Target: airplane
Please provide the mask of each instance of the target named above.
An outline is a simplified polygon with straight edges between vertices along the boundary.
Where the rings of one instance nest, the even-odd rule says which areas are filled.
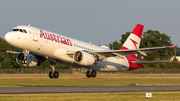
[[[111,50],[107,47],[103,46],[98,46],[78,40],[62,35],[58,34],[28,25],[29,26],[17,26],[10,30],[10,32],[7,32],[4,37],[7,42],[11,45],[22,50],[22,52],[6,51],[8,53],[13,53],[17,54],[16,60],[19,65],[26,67],[34,67],[39,65],[46,60],[50,60],[50,66],[52,67],[52,71],[49,72],[49,78],[59,78],[59,72],[55,70],[55,63],[59,63],[71,66],[78,67],[83,67],[88,69],[86,73],[87,78],[95,78],[97,74],[96,71],[113,72],[132,70],[144,67],[144,64],[162,63],[166,63],[169,61],[141,61],[137,60],[137,54],[141,54],[145,56],[150,52],[157,50],[169,49],[174,48],[174,50],[177,46],[153,47],[155,48],[139,48],[141,38],[143,31],[144,25],[137,24],[123,45],[119,50]]]

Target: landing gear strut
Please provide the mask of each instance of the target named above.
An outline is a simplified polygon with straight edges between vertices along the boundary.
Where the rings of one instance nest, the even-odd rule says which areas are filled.
[[[24,63],[26,59],[27,61],[27,55],[31,52],[27,50],[23,50],[24,58]]]
[[[54,78],[58,78],[59,76],[59,72],[57,71],[55,71],[55,63],[54,62],[50,62],[50,65],[52,68],[54,70],[49,72],[49,76],[51,79]]]
[[[27,62],[27,55],[31,52],[27,50],[23,50],[23,54],[25,55],[21,55],[20,59],[21,57],[20,61],[22,64],[26,64]],[[23,58],[23,59],[22,60],[22,58]]]
[[[89,69],[86,73],[87,78],[91,78],[89,77],[95,78],[96,76],[96,71],[92,70],[91,72]]]

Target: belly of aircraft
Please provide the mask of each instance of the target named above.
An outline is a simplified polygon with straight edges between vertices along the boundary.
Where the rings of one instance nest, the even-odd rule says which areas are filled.
[[[118,57],[109,57],[111,58],[107,58],[107,60],[103,62],[104,61],[99,61],[97,65],[92,66],[92,70],[93,69],[97,71],[111,72],[124,71],[129,69],[129,65],[126,59],[122,59]]]

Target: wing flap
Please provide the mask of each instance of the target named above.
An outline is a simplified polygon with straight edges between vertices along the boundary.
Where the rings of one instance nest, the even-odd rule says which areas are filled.
[[[150,64],[163,63],[169,63],[169,61],[132,61],[132,63],[137,64]]]

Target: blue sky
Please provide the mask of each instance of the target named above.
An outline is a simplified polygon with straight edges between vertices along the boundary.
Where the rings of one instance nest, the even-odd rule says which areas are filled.
[[[12,28],[18,25],[28,25],[30,22],[32,27],[33,26],[64,35],[70,37],[78,39],[86,42],[90,42],[97,45],[107,45],[113,41],[121,39],[121,35],[126,33],[126,31],[132,31],[136,24],[140,23],[144,25],[144,31],[151,30],[157,30],[161,32],[159,33],[164,33],[171,37],[172,43],[180,46],[180,39],[179,41],[180,31],[180,0],[1,0],[0,3],[0,37],[4,38],[5,33],[9,31]]]

